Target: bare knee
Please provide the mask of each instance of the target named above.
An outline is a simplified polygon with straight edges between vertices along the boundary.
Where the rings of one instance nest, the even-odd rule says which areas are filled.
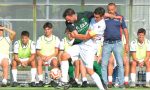
[[[70,55],[68,53],[64,52],[61,56],[61,60],[64,61],[69,59],[70,57]]]

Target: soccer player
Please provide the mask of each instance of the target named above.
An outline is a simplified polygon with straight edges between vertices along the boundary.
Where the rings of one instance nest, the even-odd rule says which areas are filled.
[[[70,58],[69,61],[69,73],[68,71],[69,77],[69,83],[72,84],[73,88],[74,87],[80,86],[78,85],[80,72],[81,72],[83,84],[82,82],[82,86],[85,87],[87,86],[87,84],[86,71],[82,69],[85,69],[81,61],[80,59],[79,61],[79,57],[73,57],[75,58]],[[60,49],[59,56],[61,61],[61,56],[63,53],[63,52],[67,51],[67,49],[71,47],[73,44],[75,39],[71,37],[71,31],[70,33],[68,29],[67,28],[65,32],[66,34],[66,35],[62,40],[60,44]],[[74,75],[74,68],[75,70],[75,78]]]
[[[29,32],[27,31],[22,31],[21,35],[21,39],[17,40],[14,44],[14,60],[12,62],[12,70],[13,82],[12,86],[15,87],[18,85],[17,80],[17,66],[20,65],[23,67],[25,67],[29,65],[30,67],[31,65],[31,86],[35,87],[36,86],[35,82],[35,80],[36,82],[35,77],[37,73],[36,65],[35,60],[35,55],[36,51],[35,46],[35,42],[31,40],[30,41]]]
[[[73,38],[75,38],[75,41],[76,45],[74,45],[66,51],[68,52],[63,54],[65,55],[62,55],[63,58],[61,64],[62,76],[62,80],[63,82],[67,82],[68,81],[66,76],[67,74],[68,67],[68,63],[67,59],[71,57],[77,56],[81,56],[81,57],[86,68],[87,73],[89,74],[96,83],[96,84],[100,90],[104,90],[104,88],[101,82],[100,78],[97,73],[96,74],[93,70],[93,64],[96,51],[97,47],[97,44],[95,43],[97,39],[97,37],[99,33],[99,31],[93,30],[89,30],[89,26],[91,18],[93,17],[93,13],[89,12],[78,13],[76,14],[73,9],[66,9],[63,15],[66,21],[66,25],[69,29]],[[103,23],[105,24],[104,20],[103,19],[103,15],[105,14],[105,10],[103,8],[99,7],[100,8],[96,8],[94,12],[94,16],[100,15],[101,18]],[[106,28],[102,25],[99,30],[104,29]],[[83,42],[80,40],[84,40]]]
[[[16,35],[15,31],[14,31],[11,29],[4,27],[1,25],[0,26],[0,66],[2,67],[3,71],[3,72],[2,86],[7,86],[8,72],[8,68],[10,63],[9,54],[10,45],[11,43],[14,39]],[[8,32],[9,34],[9,36],[4,36],[4,32]]]
[[[121,33],[122,35],[120,28],[122,28],[125,35],[126,41],[125,48],[125,52],[128,52],[129,46],[128,31],[123,17],[120,23],[120,19],[112,18],[105,17],[107,18],[105,18],[106,28],[104,32],[104,40],[102,54],[102,75],[104,82],[104,83],[108,85],[107,76],[107,70],[108,62],[112,52],[113,52],[114,55],[118,66],[118,70],[119,86],[120,88],[124,88],[124,72],[123,61],[122,57],[123,47],[121,37]],[[117,7],[115,3],[109,3],[107,7],[108,11],[108,13],[113,15],[116,16],[120,16],[117,12]]]
[[[53,33],[53,26],[50,22],[46,22],[43,27],[44,31],[44,35],[40,36],[37,41],[36,48],[37,56],[38,68],[37,68],[38,70],[38,74],[39,82],[38,86],[42,86],[44,85],[43,80],[43,73],[42,66],[48,63],[48,65],[49,65],[53,66],[51,67],[54,68],[58,67],[58,62],[57,58],[59,45],[60,41],[58,37],[54,35],[53,35],[52,31]]]
[[[135,87],[136,73],[136,66],[143,67],[145,64],[146,68],[146,87],[150,87],[150,76],[149,78],[150,74],[150,41],[147,39],[146,39],[145,35],[146,37],[146,30],[142,28],[140,28],[137,33],[137,37],[139,37],[131,42],[130,50],[132,59],[131,66],[131,87]]]

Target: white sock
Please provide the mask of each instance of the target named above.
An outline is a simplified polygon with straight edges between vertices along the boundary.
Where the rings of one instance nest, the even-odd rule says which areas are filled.
[[[39,74],[41,75],[38,75],[39,81],[43,81],[43,74]]]
[[[111,82],[112,82],[112,76],[108,76],[108,81]]]
[[[87,79],[88,78],[84,77],[82,79],[83,83],[85,81],[87,81]]]
[[[61,66],[62,76],[61,81],[64,82],[68,82],[68,74],[69,64],[67,60],[65,61],[61,61]]]
[[[75,78],[75,80],[78,84],[79,82],[78,78]]]
[[[146,72],[146,82],[150,82],[150,72]]]
[[[36,79],[37,69],[35,68],[31,68],[31,82],[35,82],[36,81],[35,77]]]
[[[3,84],[7,84],[7,79],[3,79],[2,82]]]
[[[135,73],[131,73],[131,81],[134,82],[135,82],[136,78],[136,74]]]
[[[124,81],[127,82],[128,82],[129,78],[128,76],[125,76]]]
[[[93,79],[100,90],[105,90],[100,79],[100,78],[97,73],[95,73],[91,75],[92,79]]]
[[[12,73],[14,82],[17,82],[17,69],[12,69]]]

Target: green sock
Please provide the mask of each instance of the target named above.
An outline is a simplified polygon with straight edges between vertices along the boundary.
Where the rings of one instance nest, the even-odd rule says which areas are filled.
[[[69,80],[70,78],[74,79],[74,67],[71,62],[70,60],[69,62],[69,71],[68,72],[69,76]]]
[[[94,61],[94,63],[93,68],[96,73],[102,78],[101,71],[101,64],[98,64],[97,61]]]

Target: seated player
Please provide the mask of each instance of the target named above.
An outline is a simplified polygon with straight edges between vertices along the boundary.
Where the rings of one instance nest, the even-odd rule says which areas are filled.
[[[1,25],[0,26],[0,66],[2,67],[3,73],[2,86],[5,86],[3,87],[7,86],[8,72],[8,68],[10,63],[9,54],[10,45],[13,40],[14,40],[16,33],[12,30],[8,28],[4,27]],[[8,32],[9,34],[9,36],[4,36],[4,32]]]
[[[30,67],[31,65],[31,86],[35,87],[36,86],[35,82],[35,80],[36,82],[35,77],[37,73],[36,65],[35,60],[35,52],[36,54],[35,47],[35,42],[31,40],[30,41],[29,32],[27,31],[22,31],[21,35],[21,39],[16,41],[14,44],[14,60],[12,62],[12,70],[13,82],[12,86],[15,87],[18,85],[17,80],[17,66],[20,65],[23,67],[25,67],[29,65]]]
[[[46,22],[43,27],[44,31],[44,35],[40,36],[37,41],[36,49],[37,55],[37,59],[38,65],[37,70],[38,68],[38,74],[39,82],[38,86],[42,86],[44,85],[43,80],[43,71],[42,66],[48,63],[48,64],[52,66],[52,68],[54,68],[58,67],[58,62],[57,58],[59,45],[60,41],[58,37],[54,35],[53,35],[52,31],[53,33],[53,27],[51,23],[47,22]]]
[[[138,65],[139,67],[143,67],[145,64],[146,68],[146,87],[150,87],[150,76],[149,78],[150,74],[150,41],[147,39],[146,39],[145,35],[146,37],[146,30],[142,28],[140,28],[137,33],[137,37],[139,37],[131,42],[130,50],[132,59],[131,64],[131,87],[135,87],[136,73],[136,66]]]
[[[81,67],[82,69],[82,72],[81,70],[82,75],[83,79],[82,77],[83,83],[82,85],[85,86],[87,85],[84,85],[88,83],[84,83],[88,81],[87,80],[85,73],[86,74],[83,70],[84,69],[86,68],[82,68],[83,65],[82,66],[80,60],[78,60],[78,57],[74,57],[76,58],[70,58],[69,61],[69,72],[68,70],[69,75],[69,79],[70,79],[69,83],[72,84],[73,87],[77,87],[78,85],[79,73],[80,75],[79,70]],[[61,56],[63,53],[65,51],[70,47],[72,46],[74,42],[74,38],[72,38],[70,33],[68,29],[67,28],[65,32],[66,34],[66,35],[62,40],[60,44],[60,50],[59,55],[60,59],[59,59],[61,63]],[[74,75],[74,67],[72,66],[75,66],[75,78]]]

